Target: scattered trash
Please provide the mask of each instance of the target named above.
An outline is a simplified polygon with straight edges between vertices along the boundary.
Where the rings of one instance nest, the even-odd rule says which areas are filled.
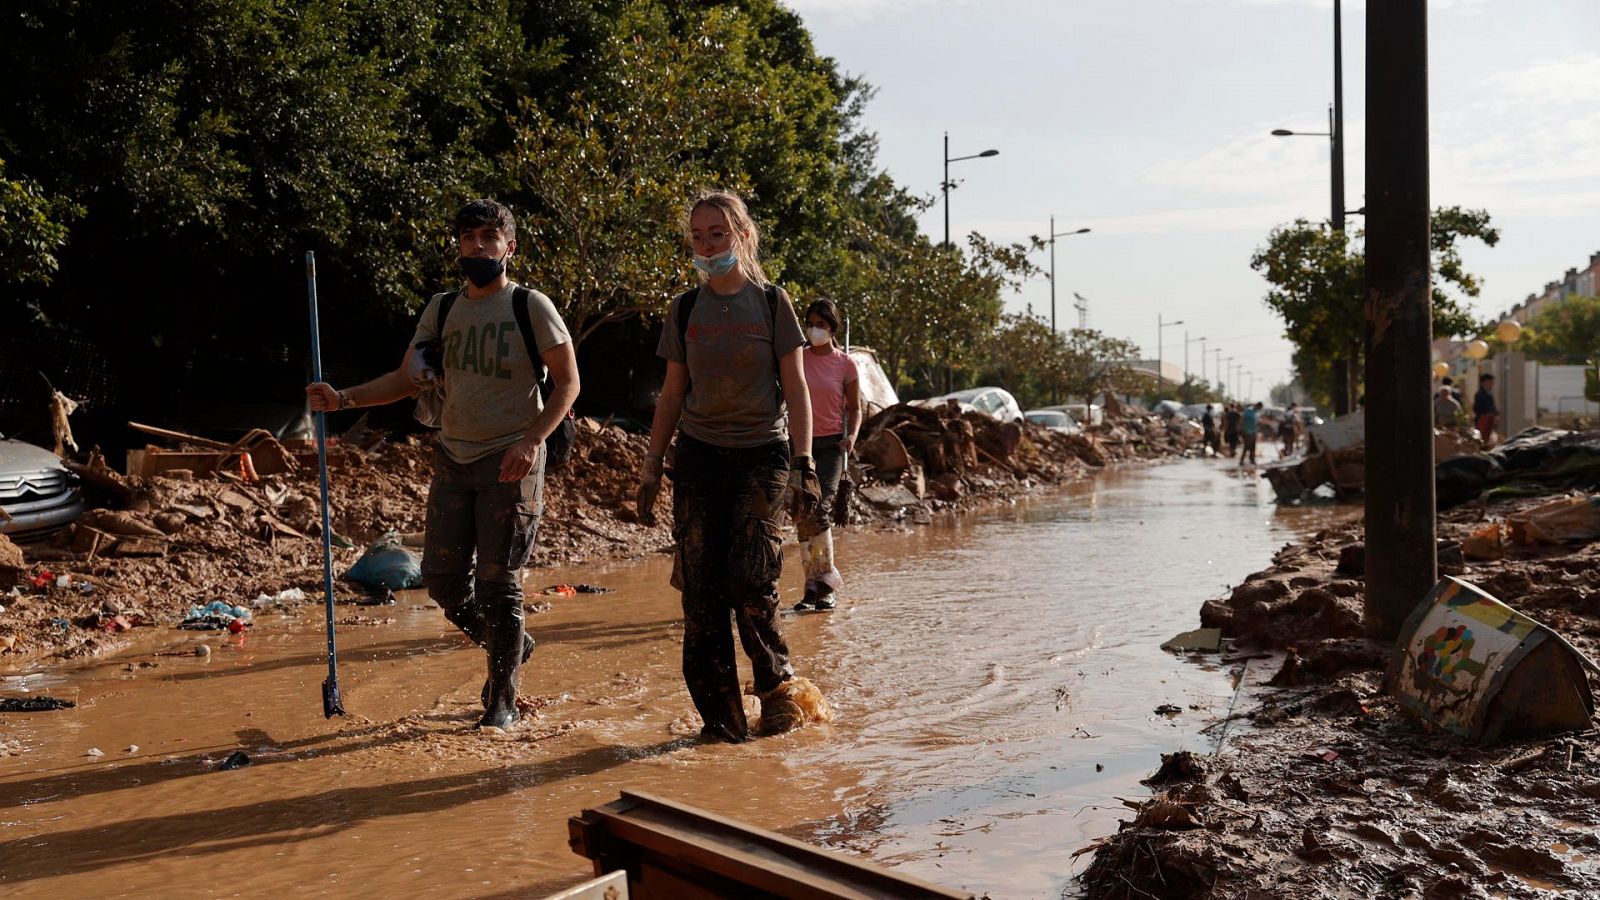
[[[56,576],[49,570],[43,570],[28,580],[35,589],[43,589],[53,583]]]
[[[131,619],[123,615],[117,615],[102,620],[99,625],[100,630],[107,633],[115,633],[130,630],[143,622],[137,617]]]
[[[1600,536],[1600,497],[1575,496],[1562,498],[1522,512],[1508,515],[1505,524],[1511,542],[1524,545],[1558,544],[1570,541],[1591,540]]]
[[[91,747],[83,755],[87,757],[100,757],[105,754],[99,748]]]
[[[30,712],[51,711],[76,707],[76,702],[58,699],[46,696],[37,696],[25,698],[0,698],[0,712]]]
[[[132,744],[125,748],[124,752],[128,754],[132,754],[137,753],[140,749],[139,745]]]
[[[1154,710],[1155,714],[1169,717],[1174,717],[1182,712],[1182,708],[1176,705],[1168,703],[1157,706]]]
[[[397,599],[392,590],[385,589],[382,596],[376,596],[357,601],[356,605],[361,606],[369,606],[392,605],[397,604]]]
[[[419,557],[413,552],[403,547],[398,536],[391,533],[370,546],[356,563],[342,577],[374,590],[399,590],[418,587],[422,583]]]
[[[1220,651],[1223,631],[1219,628],[1200,628],[1181,633],[1161,645],[1160,649],[1172,651],[1184,651],[1188,650],[1204,652]]]
[[[191,606],[183,620],[177,627],[187,630],[230,630],[236,633],[252,623],[252,612],[243,606],[235,606],[219,600],[202,607],[198,605]],[[238,629],[232,627],[236,621],[241,625]]]
[[[293,587],[279,591],[275,594],[260,593],[252,602],[252,606],[260,608],[276,604],[286,604],[303,602],[307,600],[307,595],[301,588]]]
[[[1473,531],[1461,544],[1464,557],[1471,560],[1491,561],[1503,558],[1505,553],[1504,528],[1500,523],[1491,523]]]
[[[211,649],[208,645],[202,644],[195,647],[192,654],[197,657],[208,657],[212,653]]]
[[[1180,782],[1203,782],[1207,775],[1206,760],[1190,751],[1178,751],[1173,753],[1163,753],[1161,765],[1156,772],[1141,782],[1148,785],[1156,785]]]
[[[218,769],[222,771],[234,770],[246,767],[252,764],[251,758],[244,751],[235,751],[230,754],[219,764]]]
[[[604,594],[611,593],[614,589],[595,585],[579,583],[580,584],[557,584],[546,587],[540,593],[544,595],[573,596],[580,594]]]
[[[1325,747],[1317,747],[1302,754],[1308,758],[1317,759],[1326,762],[1332,762],[1338,759],[1340,755],[1338,751]]]
[[[1445,578],[1430,591],[1403,626],[1393,652],[1386,681],[1404,709],[1461,737],[1484,742],[1588,728],[1595,705],[1585,670],[1598,667],[1550,629],[1496,599],[1476,586],[1456,578]]]

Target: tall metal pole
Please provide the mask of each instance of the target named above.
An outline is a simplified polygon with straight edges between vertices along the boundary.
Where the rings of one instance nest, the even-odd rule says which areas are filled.
[[[1366,248],[1366,383],[1384,387],[1370,392],[1367,404],[1365,517],[1366,629],[1370,638],[1392,641],[1410,613],[1437,581],[1435,487],[1430,403],[1431,291],[1427,31],[1426,0],[1388,0],[1367,6],[1366,100],[1368,133],[1366,144],[1367,225]]]
[[[1207,368],[1206,360],[1205,337],[1200,338],[1201,350],[1200,356],[1201,360],[1201,381],[1205,383]]]
[[[1051,327],[1053,335],[1057,331],[1056,308],[1056,284],[1055,251],[1056,234],[1054,230],[1054,219],[1053,214],[1050,218],[1049,232],[1050,236],[1050,286],[1051,308]]]
[[[1163,351],[1163,346],[1162,342],[1164,333],[1164,328],[1162,321],[1161,314],[1158,312],[1158,345],[1157,364],[1156,369],[1158,377],[1157,381],[1156,402],[1159,403],[1164,386],[1162,369]]]
[[[943,141],[943,159],[944,175],[942,184],[944,212],[944,245],[947,249],[951,246],[950,241],[950,219],[949,196],[950,183],[948,166],[950,161],[948,132],[945,131]]]
[[[1189,350],[1190,340],[1186,328],[1184,334],[1184,366],[1183,371],[1184,377],[1184,381],[1187,382],[1189,378]]]

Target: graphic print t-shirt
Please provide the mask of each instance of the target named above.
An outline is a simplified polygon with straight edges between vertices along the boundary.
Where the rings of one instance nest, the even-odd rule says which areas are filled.
[[[514,282],[491,296],[471,299],[464,291],[454,300],[440,335],[436,329],[438,307],[443,294],[433,296],[423,313],[411,344],[437,339],[441,342],[446,385],[440,444],[452,460],[468,464],[513,445],[527,433],[544,405],[537,385],[544,363],[530,358],[512,309]],[[532,290],[527,302],[539,354],[570,341],[568,330],[549,297]]]
[[[691,384],[684,403],[680,427],[689,437],[721,447],[748,448],[788,439],[786,410],[778,380],[777,358],[805,344],[791,301],[780,287],[774,316],[762,287],[751,282],[735,295],[721,296],[702,285],[681,340],[678,324],[678,299],[670,305],[656,353],[665,359],[687,365]]]

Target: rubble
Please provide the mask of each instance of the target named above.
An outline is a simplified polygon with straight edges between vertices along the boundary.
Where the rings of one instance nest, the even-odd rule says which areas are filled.
[[[255,432],[233,445],[142,424],[139,429],[178,446],[130,453],[130,475],[114,472],[94,450],[86,463],[73,463],[95,507],[68,532],[18,550],[0,540],[0,592],[20,584],[0,620],[0,657],[9,661],[45,656],[80,657],[115,651],[130,639],[117,622],[175,627],[192,607],[220,602],[285,615],[322,603],[321,523],[314,451]],[[848,477],[859,488],[846,498],[849,522],[866,526],[927,522],[935,512],[970,509],[1083,477],[1105,464],[1182,453],[1190,446],[1153,417],[1111,421],[1082,435],[1066,435],[1025,423],[1003,424],[982,414],[897,406],[872,417],[860,435],[861,452]],[[584,418],[569,462],[547,473],[544,511],[532,566],[545,567],[658,552],[671,546],[671,480],[664,482],[653,527],[639,523],[632,507],[648,439],[601,421]],[[359,425],[336,441],[330,489],[335,571],[348,571],[366,547],[390,534],[405,547],[420,548],[434,440],[428,435],[387,440]],[[362,589],[341,583],[340,602],[354,601]]]
[[[1247,668],[1240,709],[1208,730],[1218,742],[1199,780],[1164,784],[1118,832],[1091,845],[1096,855],[1081,879],[1087,897],[1155,896],[1209,898],[1391,896],[1445,897],[1536,896],[1558,891],[1600,896],[1600,733],[1593,729],[1484,745],[1426,725],[1385,690],[1384,674],[1394,655],[1393,644],[1364,638],[1360,521],[1324,530],[1275,554],[1271,565],[1202,609],[1200,624],[1220,628],[1235,646],[1271,652],[1280,664]],[[1600,592],[1592,575],[1600,566],[1600,544],[1587,537],[1558,543],[1502,540],[1491,559],[1476,552],[1489,542],[1473,538],[1493,525],[1497,535],[1552,504],[1549,496],[1520,497],[1491,493],[1482,502],[1441,513],[1439,537],[1459,555],[1441,564],[1442,571],[1469,581],[1552,629],[1592,658],[1600,648]],[[1247,719],[1253,728],[1226,729],[1232,719]]]

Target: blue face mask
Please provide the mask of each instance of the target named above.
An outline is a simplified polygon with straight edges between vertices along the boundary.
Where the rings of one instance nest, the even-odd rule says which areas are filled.
[[[732,246],[726,250],[712,257],[706,257],[697,254],[693,256],[692,262],[695,268],[713,278],[717,278],[727,274],[738,264],[738,258]]]

